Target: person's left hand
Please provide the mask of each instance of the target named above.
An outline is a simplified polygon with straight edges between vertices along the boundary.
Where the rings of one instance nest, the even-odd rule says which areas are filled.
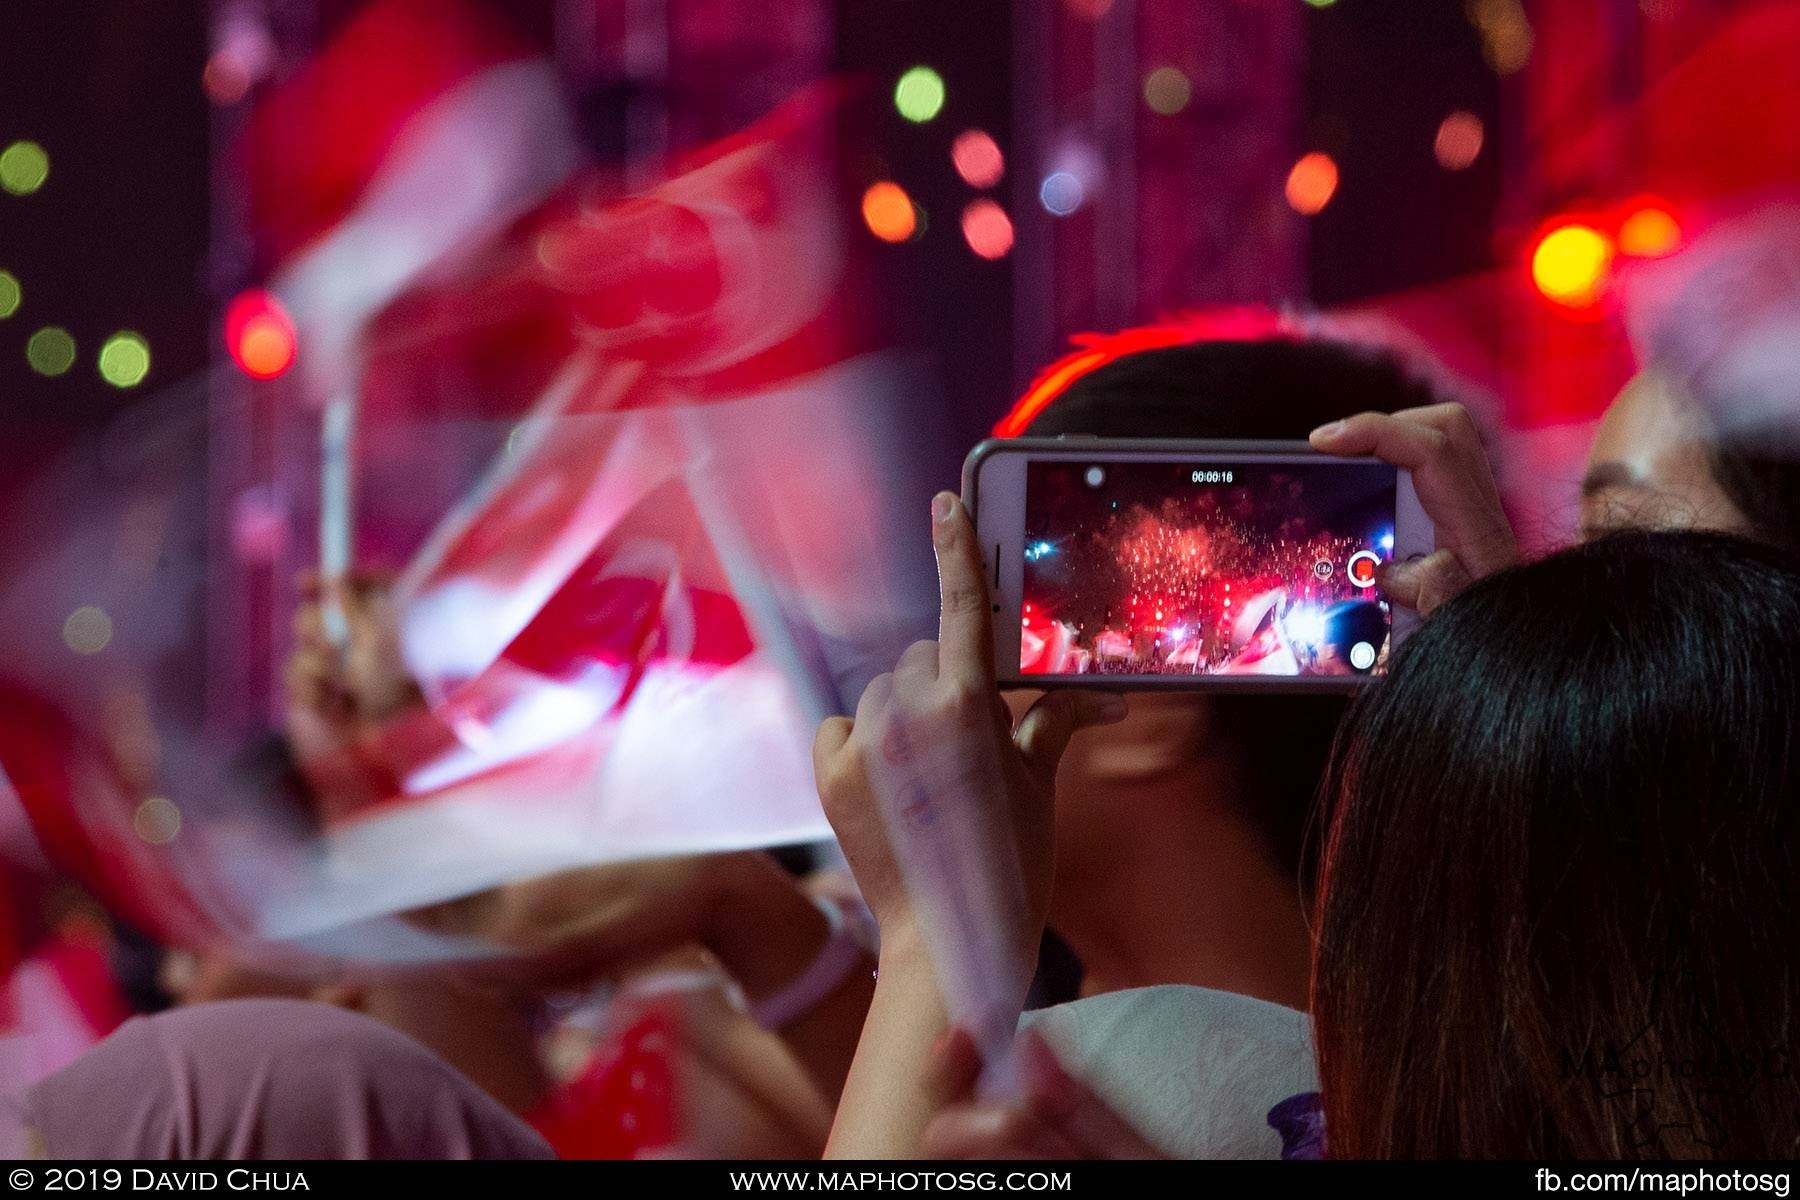
[[[930,860],[951,873],[986,872],[989,879],[942,878],[946,886],[969,885],[963,894],[1015,894],[1011,913],[1000,913],[1010,946],[1028,962],[1034,957],[1048,907],[1052,870],[1054,784],[1057,762],[1078,728],[1122,720],[1126,702],[1116,694],[1052,691],[1025,713],[1015,728],[996,688],[989,592],[974,529],[960,500],[942,492],[933,501],[933,535],[940,575],[940,639],[910,645],[891,674],[879,676],[865,689],[854,719],[835,717],[823,722],[814,741],[815,771],[824,808],[882,934],[884,961],[897,941],[912,944],[918,933],[918,896],[910,894],[891,838],[907,838],[915,861]]]
[[[1064,1069],[1050,1045],[1034,1030],[1020,1035],[1016,1047],[1020,1094],[1003,1099],[977,1100],[974,1087],[981,1067],[974,1043],[966,1032],[956,1029],[934,1052],[932,1088],[944,1105],[925,1129],[921,1149],[928,1157],[954,1159],[1147,1159],[1168,1157],[1147,1141],[1094,1092]]]

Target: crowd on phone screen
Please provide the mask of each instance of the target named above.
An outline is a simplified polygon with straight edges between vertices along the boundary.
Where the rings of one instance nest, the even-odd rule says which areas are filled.
[[[96,1048],[8,1099],[17,1149],[77,1158],[704,1156],[1766,1158],[1800,1154],[1800,362],[1800,266],[1790,210],[1748,217],[1718,262],[1689,250],[1674,285],[1631,311],[1640,369],[1600,423],[1583,486],[1578,540],[1525,558],[1502,505],[1481,423],[1441,371],[1303,319],[1193,326],[1181,343],[1117,354],[1038,397],[1027,432],[1125,438],[1308,439],[1324,454],[1378,457],[1409,471],[1437,533],[1434,553],[1383,567],[1383,594],[1423,618],[1382,679],[1356,695],[996,693],[985,576],[965,509],[946,493],[918,523],[936,549],[944,603],[938,639],[916,644],[815,741],[814,768],[848,873],[747,853],[593,868],[524,881],[408,915],[425,928],[478,936],[513,952],[487,964],[379,970],[197,944],[156,950],[168,1010],[130,1019]],[[309,602],[289,680],[291,786],[317,803],[341,778],[306,768],[309,747],[421,700],[398,665],[384,585],[365,579],[345,598],[357,653],[331,651]],[[584,1039],[545,1039],[543,1013],[604,979],[613,985]],[[922,892],[918,845],[935,821],[966,843]],[[983,929],[979,946],[957,946],[945,896]]]

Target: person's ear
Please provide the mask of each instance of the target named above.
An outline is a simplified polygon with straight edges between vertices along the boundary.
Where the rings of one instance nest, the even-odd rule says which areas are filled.
[[[321,982],[313,987],[307,997],[311,1000],[354,1012],[366,1012],[369,992],[367,986],[358,980],[340,978]]]

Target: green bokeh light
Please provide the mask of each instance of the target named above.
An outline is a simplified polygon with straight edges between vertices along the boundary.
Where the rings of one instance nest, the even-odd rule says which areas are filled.
[[[928,122],[943,109],[946,94],[944,81],[936,71],[926,66],[917,66],[908,70],[900,77],[894,92],[894,103],[901,116],[916,123]]]
[[[151,357],[149,343],[140,335],[131,331],[121,331],[107,340],[100,351],[98,365],[101,376],[109,383],[120,388],[129,388],[141,383],[150,370]]]
[[[49,159],[43,148],[35,142],[21,140],[13,143],[0,153],[0,186],[13,195],[26,197],[40,189],[46,180],[49,172]]]
[[[34,370],[46,376],[59,376],[67,372],[74,363],[77,351],[74,338],[64,329],[52,326],[41,329],[32,335],[27,344],[27,359]]]
[[[4,319],[14,314],[19,307],[22,297],[21,287],[15,276],[8,272],[0,270],[0,319]]]

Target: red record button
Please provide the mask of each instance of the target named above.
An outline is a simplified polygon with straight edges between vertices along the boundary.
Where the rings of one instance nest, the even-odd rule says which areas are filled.
[[[1376,570],[1381,561],[1375,553],[1367,550],[1361,550],[1352,555],[1348,561],[1346,569],[1350,581],[1359,588],[1373,587],[1376,581]]]

